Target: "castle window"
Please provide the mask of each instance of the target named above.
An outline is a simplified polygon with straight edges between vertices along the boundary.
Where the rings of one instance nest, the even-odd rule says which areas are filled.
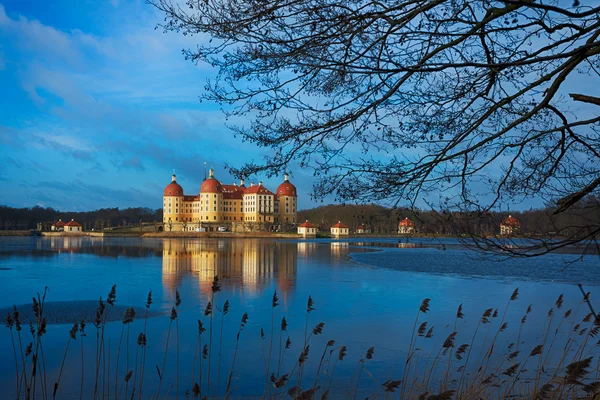
[[[217,216],[212,217],[214,218],[214,220],[218,219],[215,217]]]

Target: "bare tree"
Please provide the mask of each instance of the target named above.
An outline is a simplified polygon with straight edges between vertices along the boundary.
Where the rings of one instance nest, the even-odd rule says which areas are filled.
[[[316,197],[334,193],[338,201],[383,202],[395,206],[425,202],[439,210],[471,212],[479,214],[534,197],[545,199],[558,216],[591,195],[598,195],[600,186],[600,93],[600,7],[597,2],[580,5],[578,1],[491,0],[345,0],[189,0],[180,6],[168,0],[149,0],[166,15],[161,29],[200,36],[198,48],[182,51],[188,61],[209,63],[219,72],[215,80],[209,81],[201,98],[221,104],[235,132],[245,140],[275,151],[261,164],[251,163],[232,171],[244,177],[262,171],[276,175],[292,163],[317,171]],[[551,249],[578,242],[593,241],[600,233],[599,224],[589,226],[566,238],[544,243]]]

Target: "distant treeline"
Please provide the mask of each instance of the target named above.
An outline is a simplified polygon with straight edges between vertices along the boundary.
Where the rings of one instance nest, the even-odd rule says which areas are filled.
[[[600,226],[600,197],[590,196],[568,210],[557,215],[553,215],[554,208],[539,209],[524,211],[498,212],[454,212],[427,210],[393,209],[374,204],[366,205],[327,205],[298,212],[298,222],[307,220],[316,225],[322,230],[328,231],[331,226],[339,221],[349,226],[352,233],[359,225],[363,224],[374,233],[381,234],[389,234],[397,232],[398,222],[407,217],[415,222],[417,232],[422,234],[443,235],[462,235],[466,234],[481,235],[493,235],[499,233],[501,221],[510,214],[520,222],[520,233],[527,235],[560,236],[581,236]]]
[[[53,209],[35,206],[31,208],[16,208],[5,206],[0,206],[0,229],[5,230],[20,230],[37,229],[40,222],[44,230],[50,230],[50,226],[61,218],[65,223],[73,219],[83,225],[83,230],[99,230],[107,228],[141,225],[140,223],[162,222],[162,209],[155,210],[143,207],[122,209],[116,208],[105,208],[92,211],[80,212],[66,212]]]
[[[349,226],[352,232],[362,223],[375,234],[391,234],[396,232],[399,221],[407,217],[416,222],[416,231],[422,234],[453,235],[473,234],[478,235],[493,235],[499,232],[500,223],[510,212],[452,212],[429,210],[393,209],[374,204],[368,205],[327,205],[298,212],[298,222],[308,220],[316,225],[323,231],[329,231],[330,226],[340,221]],[[135,226],[145,223],[160,223],[162,219],[162,209],[138,208],[106,208],[85,212],[65,212],[43,207],[19,208],[0,206],[0,230],[21,230],[36,229],[41,222],[44,230],[49,230],[52,223],[60,219],[66,222],[73,219],[82,224],[85,230]],[[566,211],[557,215],[553,215],[554,209],[550,208],[521,211],[511,211],[510,214],[520,222],[520,232],[525,235],[576,236],[584,235],[600,226],[600,197],[589,196]]]

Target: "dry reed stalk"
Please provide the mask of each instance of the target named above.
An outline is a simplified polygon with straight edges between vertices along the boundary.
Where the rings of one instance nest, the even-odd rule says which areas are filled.
[[[126,343],[126,370],[129,371],[129,364],[130,354],[129,350],[130,336],[130,324],[127,324]],[[125,398],[127,398],[128,388],[130,378],[125,381]],[[131,310],[135,310],[132,307]]]
[[[208,355],[207,387],[207,391],[206,396],[210,397],[211,372],[211,359],[212,351],[213,317],[214,313],[211,313],[210,316],[209,342]],[[215,275],[211,288],[211,303],[214,304],[214,297],[216,293],[220,291],[219,279],[217,275]]]
[[[87,336],[85,332],[85,327],[86,325],[84,320],[81,320],[79,328],[80,335],[81,351],[81,369],[80,396],[80,400],[83,400],[83,396],[84,376],[84,369],[85,365],[84,358],[84,348],[83,337]]]
[[[117,356],[115,370],[115,398],[119,397],[118,396],[118,389],[119,385],[118,382],[118,378],[120,358],[121,348],[124,335],[125,328],[127,327],[129,334],[129,324],[134,321],[135,315],[135,310],[132,308],[127,308],[124,316],[122,320],[122,328],[120,334],[119,342],[117,352]],[[128,364],[128,348],[127,346],[126,363],[126,370],[129,371]],[[128,343],[128,333],[126,340]],[[128,344],[126,342],[126,347]]]
[[[136,345],[135,360],[133,378],[134,376],[134,380],[132,384],[132,390],[131,399],[133,400],[137,382],[138,371],[139,361],[140,361],[138,356],[139,354],[139,349],[141,346],[141,337],[144,333],[140,333],[137,340]],[[127,391],[125,394],[125,399],[127,399]],[[127,389],[127,384],[126,387]]]
[[[95,377],[94,390],[94,400],[98,397],[98,393],[100,363],[103,361],[103,382],[102,389],[104,392],[104,383],[106,368],[106,360],[104,352],[104,337],[108,314],[108,309],[100,297],[99,303],[99,307],[97,310],[96,319],[94,323],[97,329],[97,340],[98,338],[98,329],[100,329],[99,338],[99,346],[97,353]],[[107,297],[106,305],[107,304],[113,307],[116,300],[116,285],[113,285]]]
[[[109,337],[108,340],[108,359],[106,362],[106,356],[104,363],[103,382],[106,381],[106,387],[103,383],[102,398],[106,397],[105,396],[105,391],[107,395],[110,393],[110,380],[111,372],[110,374],[111,362],[111,337]]]
[[[121,385],[119,390],[116,395],[115,400],[118,400],[120,397],[121,393],[128,383],[133,373],[133,370],[131,370],[125,375],[123,383]],[[125,398],[127,398],[126,394],[125,393]]]
[[[57,392],[59,388],[63,370],[67,355],[70,343],[75,340],[76,340],[76,334],[78,330],[78,325],[79,324],[75,323],[69,333],[70,334],[62,361],[61,366],[59,373],[58,378],[54,386],[53,395],[53,399],[57,398],[56,397]]]
[[[176,399],[178,399],[179,393],[179,370],[180,358],[179,360],[180,353],[179,332],[179,328],[178,323],[179,319],[177,317],[176,322],[176,379],[175,383],[176,393]],[[175,306],[177,311],[182,301],[179,292],[176,288],[176,301]]]
[[[194,386],[195,375],[195,371],[196,359],[199,352],[201,352],[201,336],[205,329],[201,320],[197,320],[198,326],[198,335],[195,348],[192,369],[192,386]],[[199,395],[202,385],[202,357],[200,354],[200,371],[199,384],[197,383],[195,384],[199,386]]]
[[[581,306],[586,302],[582,300],[578,305],[574,312],[572,312],[569,309],[565,314],[565,318],[571,317],[571,323],[569,331],[568,329],[568,334],[567,339],[563,353],[556,367],[553,375],[551,379],[552,380],[556,379],[560,370],[568,355],[575,340],[572,336],[575,330],[574,328],[575,324],[575,319]]]
[[[418,387],[418,379],[421,378],[422,386],[427,386],[427,381],[429,383],[430,375],[423,374],[419,377],[418,373],[419,371],[416,367],[415,370],[411,387]],[[433,352],[429,352],[426,360],[422,370],[427,370],[433,354]],[[433,332],[434,326],[430,326],[429,330],[425,336],[425,339],[432,338],[433,336]],[[432,350],[436,348],[440,344],[439,337],[432,346]],[[431,370],[436,362],[435,357],[432,363],[432,367],[428,370]],[[389,380],[389,376],[387,381],[394,382]],[[411,395],[410,391],[408,394]]]
[[[364,368],[365,360],[366,359],[363,359],[359,360],[360,367],[356,381],[356,384],[354,389],[354,393],[353,400],[356,400],[356,396],[358,392],[359,385],[362,372]],[[365,357],[368,360],[372,359],[372,358],[374,354],[374,347],[372,347],[367,350]]]
[[[162,368],[159,370],[157,369],[159,373],[159,381],[157,393],[157,399],[160,398],[160,393],[163,380],[164,376],[164,372],[166,364],[168,353],[168,348],[170,339],[170,335],[173,323],[173,321],[177,319],[177,312],[174,306],[172,308],[170,317],[169,328],[167,332],[167,336],[165,346],[165,351]]]
[[[484,312],[479,320],[471,340],[465,363],[465,367],[462,372],[459,380],[457,393],[457,397],[461,398],[463,384],[465,384],[465,375],[470,358],[473,348],[474,343],[477,336],[477,334],[482,323],[485,324],[489,322],[489,317],[491,314],[491,308],[487,308]]]
[[[306,348],[308,341],[312,335],[312,334],[307,338],[308,327],[309,317],[310,313],[315,310],[314,306],[314,302],[310,294],[307,301],[307,307],[305,324],[304,341],[304,348]],[[304,365],[302,364],[299,369],[298,372],[298,378],[299,384],[297,385],[301,388],[300,382],[301,383]]]
[[[232,365],[228,377],[226,389],[225,394],[226,399],[228,399],[230,395],[230,391],[232,379],[234,373],[235,363],[239,346],[239,342],[241,333],[247,322],[248,318],[248,314],[244,313],[241,320],[240,326],[238,330],[236,337],[236,343],[235,347],[232,361]]]
[[[204,348],[207,346],[203,347],[202,348],[202,343],[200,339],[201,356],[200,359],[200,376],[199,380],[200,382],[199,386],[202,391],[202,384],[203,372],[202,374],[203,366],[203,361],[206,357],[208,355],[207,351],[205,356]],[[212,314],[212,302],[209,301],[206,306],[204,313],[204,317],[209,316]],[[206,329],[198,327],[204,332],[205,331],[205,330]],[[201,396],[201,391],[200,394]]]
[[[580,345],[576,352],[572,362],[582,357],[583,357],[583,353],[586,347],[590,337],[595,337],[597,334],[594,328],[584,328],[579,331],[579,336],[585,335],[585,338]],[[581,324],[588,323],[592,323],[592,326],[596,325],[600,328],[600,319],[598,319],[594,313],[595,312],[591,312],[585,316]],[[594,318],[594,322],[592,322],[592,318]]]
[[[12,346],[14,356],[15,366],[15,386],[16,398],[19,399],[20,397],[20,386],[19,379],[20,373],[19,369],[17,356],[16,352],[16,348],[13,329],[14,324],[14,320],[12,316],[9,311],[5,320],[5,325],[10,331]]]
[[[42,341],[41,338],[46,332],[46,320],[43,315],[43,311],[45,299],[47,293],[48,287],[45,287],[44,294],[42,298],[38,291],[37,296],[37,300],[34,296],[32,299],[32,307],[35,318],[36,328],[30,322],[30,331],[32,335],[35,346],[32,356],[32,373],[30,387],[32,387],[31,394],[31,398],[35,398],[36,385],[38,376],[37,377],[40,360],[40,355],[43,355]],[[41,373],[39,377],[41,386],[42,398],[45,400],[47,399],[47,393],[44,380],[45,376],[45,363],[42,363],[41,368]]]
[[[406,385],[405,384],[409,371],[410,361],[412,357],[413,349],[413,343],[415,339],[415,333],[420,313],[426,314],[429,310],[430,299],[426,297],[422,302],[417,313],[414,324],[412,332],[406,359],[404,366],[402,382],[402,387],[400,395],[401,399],[404,395]]]
[[[266,371],[265,375],[265,379],[264,396],[268,396],[270,391],[269,378],[271,362],[272,354],[273,341],[274,327],[274,315],[275,309],[278,304],[278,300],[277,291],[275,290],[272,298],[271,319],[270,339],[269,346],[269,351],[267,361]]]
[[[452,358],[453,352],[453,348],[450,349],[448,356],[448,364],[445,375],[444,380],[443,387],[441,388],[442,392],[447,387]],[[461,303],[458,308],[456,314],[453,329],[454,332],[458,331],[457,330],[457,325],[458,319],[463,319],[464,317],[463,308]]]
[[[325,323],[318,323],[307,338],[302,351],[288,376],[292,376],[298,366],[297,388],[300,389],[301,388],[302,374],[301,370],[306,359],[307,359],[309,350],[309,346],[308,344],[313,335],[321,334]],[[314,304],[309,296],[309,312],[313,310],[312,305]],[[284,392],[289,382],[288,380],[283,387],[282,392]],[[287,342],[286,345],[287,348]]]
[[[228,300],[226,300],[221,310],[221,321],[219,339],[219,346],[217,379],[217,393],[216,397],[219,398],[220,386],[220,380],[221,364],[222,352],[223,334],[223,330],[224,318],[227,314],[229,310],[229,304]]]
[[[531,311],[532,307],[532,305],[530,304],[527,309],[525,315],[522,317],[521,322],[518,333],[516,344],[516,351],[520,350],[519,349],[520,344],[520,340],[523,328],[527,320],[527,317]]]
[[[545,362],[547,355],[544,357],[540,357],[538,361],[538,366],[536,372],[536,377],[534,381],[534,385],[533,394],[537,393],[537,385],[541,375],[541,371]],[[548,313],[548,324],[543,338],[542,345],[545,346],[548,340],[548,337],[555,313],[552,307]],[[548,355],[552,348],[552,344],[553,344],[562,323],[563,319],[561,319],[558,326],[555,330],[554,336],[552,340],[551,344],[547,352]],[[555,304],[559,310],[562,306],[563,302],[563,295],[561,294],[558,298]]]
[[[520,365],[517,373],[513,380],[512,385],[505,392],[503,398],[510,398],[510,394],[515,386],[519,379],[520,374],[524,371],[525,366],[528,360],[532,357],[537,356],[542,354],[543,350],[543,345],[538,345],[533,348],[524,361]]]
[[[347,353],[347,347],[345,346],[340,346],[339,348],[338,357],[336,357],[332,371],[331,375],[330,376],[329,382],[327,386],[327,392],[328,394],[331,389],[331,387],[333,379],[337,365],[338,360],[342,362]]]
[[[45,355],[43,350],[42,335],[46,333],[46,320],[44,316],[45,299],[48,291],[47,285],[44,290],[43,295],[40,302],[40,313],[42,320],[42,326],[38,329],[39,337],[39,344],[42,366],[42,373],[40,376],[40,381],[43,382],[42,391],[43,389],[43,398],[46,400],[48,399],[48,389],[46,369],[45,360]],[[40,296],[38,292],[38,301]]]
[[[142,393],[143,383],[145,372],[145,363],[146,355],[147,347],[146,349],[147,339],[147,328],[148,312],[150,307],[152,303],[152,291],[150,291],[147,297],[144,324],[143,338],[142,353],[140,356],[141,360],[140,361],[140,388],[138,396],[140,400],[142,399]]]
[[[502,329],[509,306],[512,301],[517,301],[519,293],[519,288],[517,287],[512,293],[510,298],[507,303],[495,334],[486,353],[483,354],[483,358],[481,358],[479,364],[483,364],[483,368],[481,374],[482,378],[486,376],[488,362],[483,363],[485,358],[490,359],[493,353],[496,343],[497,338]],[[484,339],[484,343],[481,348],[483,349],[487,340],[487,333],[486,335],[486,339]],[[497,308],[492,317],[494,319],[497,315]],[[491,324],[488,332],[488,334],[491,329]]]
[[[313,385],[313,389],[317,389],[318,380],[319,380],[320,373],[325,356],[328,348],[333,346],[336,342],[333,340],[329,340],[326,345],[324,349],[324,351],[320,360],[316,375],[314,384]]]
[[[21,333],[22,327],[20,319],[20,314],[15,304],[13,307],[13,314],[12,316],[14,321],[15,329],[17,333],[22,364],[22,379],[25,386],[25,391],[26,399],[29,400],[30,396],[30,387],[28,386],[27,371],[25,358],[25,354],[23,350],[22,340]]]
[[[285,317],[282,317],[282,318],[280,326],[279,349],[278,360],[277,375],[279,378],[281,366],[283,358],[284,349],[282,349],[282,342],[283,332],[288,330],[287,329],[287,321]]]

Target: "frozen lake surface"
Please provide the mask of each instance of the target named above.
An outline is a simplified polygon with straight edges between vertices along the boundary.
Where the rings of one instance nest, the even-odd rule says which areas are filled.
[[[348,346],[348,361],[339,365],[336,374],[341,380],[349,380],[359,360],[372,345],[377,351],[370,371],[383,381],[401,372],[418,308],[424,298],[431,298],[431,310],[425,317],[435,328],[436,338],[442,340],[452,331],[457,308],[462,303],[465,318],[459,321],[457,342],[469,339],[484,310],[490,308],[507,309],[508,328],[500,340],[507,343],[514,339],[526,309],[531,303],[534,311],[528,316],[531,329],[525,329],[520,337],[525,346],[537,344],[549,311],[560,294],[564,294],[563,310],[570,309],[581,319],[587,312],[577,284],[582,284],[594,302],[600,295],[600,258],[593,256],[568,264],[579,257],[572,254],[556,254],[529,259],[513,259],[501,262],[484,260],[455,241],[446,239],[415,247],[399,246],[397,239],[310,240],[86,238],[0,237],[0,307],[4,313],[15,305],[25,310],[34,295],[48,287],[49,325],[44,347],[48,375],[56,374],[60,367],[70,327],[81,318],[92,318],[94,306],[100,296],[105,298],[113,284],[117,284],[116,321],[108,323],[107,334],[114,347],[121,331],[120,315],[126,307],[134,306],[138,315],[144,314],[147,294],[151,289],[154,299],[147,322],[150,386],[156,382],[156,364],[161,364],[169,325],[168,314],[175,301],[175,293],[178,289],[183,300],[179,310],[180,361],[182,381],[181,395],[192,385],[191,368],[197,337],[197,324],[211,295],[211,286],[215,274],[221,279],[221,291],[215,295],[215,305],[221,307],[227,299],[230,307],[224,323],[223,376],[228,375],[241,314],[248,311],[249,321],[242,334],[235,375],[236,394],[261,396],[264,383],[264,371],[261,344],[268,343],[271,321],[272,294],[277,289],[279,304],[275,311],[275,347],[279,345],[279,322],[284,315],[289,323],[287,334],[292,341],[292,355],[287,355],[282,368],[291,368],[303,341],[308,295],[313,296],[315,310],[309,316],[309,330],[320,321],[326,323],[322,334],[311,340],[313,351],[306,368],[315,370],[328,339]],[[10,355],[10,362],[0,364],[0,398],[14,394],[14,367],[10,331],[3,328],[0,332],[0,352]],[[78,398],[81,355],[75,346],[69,353],[61,386],[62,398]],[[95,332],[89,324],[85,355],[93,361]],[[143,329],[144,319],[137,319],[130,327],[133,354],[137,334]],[[519,300],[507,301],[518,286]],[[260,341],[261,327],[266,333],[266,341]],[[169,356],[169,365],[176,359],[173,351]],[[90,384],[93,377],[85,376],[86,387]],[[221,376],[221,391],[225,381]]]

